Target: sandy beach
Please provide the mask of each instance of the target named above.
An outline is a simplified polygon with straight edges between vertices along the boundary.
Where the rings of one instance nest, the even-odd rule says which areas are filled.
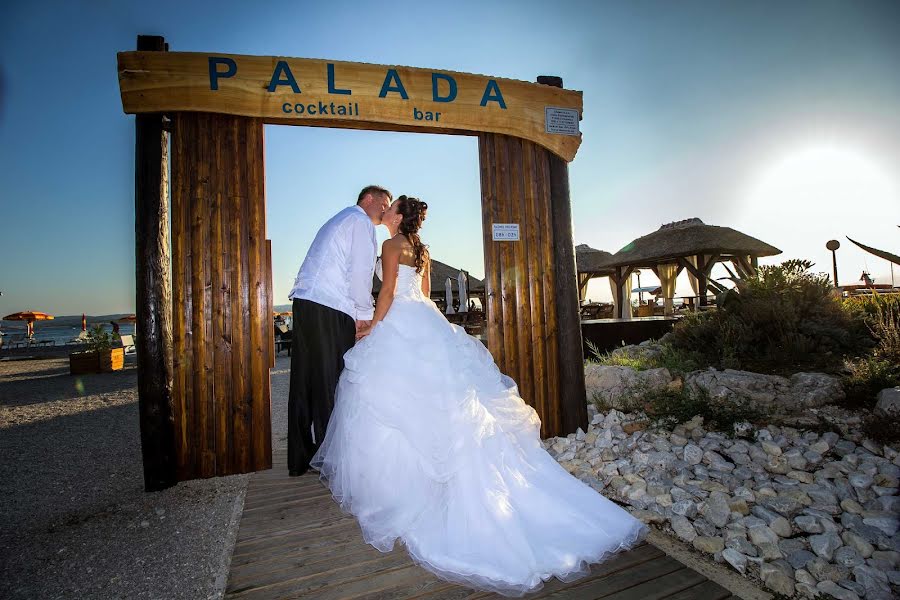
[[[143,491],[135,367],[132,355],[121,372],[76,377],[69,375],[64,350],[27,353],[35,359],[0,362],[0,553],[0,597],[9,598],[214,598],[222,596],[248,478],[244,475],[188,482],[156,494]],[[285,445],[284,420],[289,359],[282,354],[273,372],[273,446]]]

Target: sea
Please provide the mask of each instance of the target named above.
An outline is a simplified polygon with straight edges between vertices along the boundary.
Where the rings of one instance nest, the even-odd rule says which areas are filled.
[[[53,321],[38,321],[34,323],[35,340],[53,340],[56,346],[67,345],[80,334],[81,328],[79,315],[77,325],[65,324],[57,324]],[[1,321],[0,326],[4,339],[11,335],[22,334],[26,333],[26,323],[18,321]],[[133,335],[135,329],[132,323],[119,324],[119,334],[124,335]],[[92,321],[89,317],[88,322],[89,329],[99,324],[106,331],[113,332],[113,326],[109,321],[103,322]]]

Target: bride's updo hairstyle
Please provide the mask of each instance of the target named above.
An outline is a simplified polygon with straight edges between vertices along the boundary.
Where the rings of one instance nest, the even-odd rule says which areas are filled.
[[[399,225],[399,233],[405,235],[413,247],[415,255],[415,265],[417,273],[421,273],[427,260],[428,254],[427,246],[421,242],[418,232],[425,219],[428,207],[426,203],[415,198],[402,195],[397,198],[397,212],[403,217]]]

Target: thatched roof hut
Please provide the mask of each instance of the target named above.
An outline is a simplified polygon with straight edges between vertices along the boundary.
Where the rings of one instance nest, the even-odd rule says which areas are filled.
[[[452,279],[454,283],[454,295],[457,291],[457,287],[456,283],[458,275],[461,269],[456,268],[434,259],[431,260],[431,284],[432,296],[438,296],[443,297],[445,288],[445,282],[448,277]],[[473,276],[467,271],[463,270],[467,276],[467,288],[469,295],[481,296],[484,292],[484,285],[483,281]],[[377,296],[381,287],[381,281],[377,276],[373,276],[373,295]]]
[[[612,269],[606,265],[613,255],[605,251],[595,249],[586,244],[579,244],[575,248],[577,271],[580,274],[589,274],[596,277],[605,276],[612,272]]]
[[[585,244],[580,244],[575,247],[575,253],[579,291],[579,299],[583,300],[585,297],[588,283],[592,278],[608,276],[614,273],[614,269],[609,267],[605,266],[611,258],[612,254],[608,252],[595,249]]]
[[[714,264],[731,261],[741,276],[748,276],[755,272],[758,258],[780,254],[781,250],[753,237],[728,227],[706,225],[698,217],[663,225],[656,231],[632,241],[606,260],[600,261],[597,267],[612,269],[611,279],[617,284],[616,303],[618,316],[622,316],[623,304],[631,300],[624,297],[622,286],[633,271],[639,268],[649,268],[659,277],[667,299],[666,314],[672,313],[671,300],[675,287],[675,280],[680,272],[687,269],[697,286],[696,292],[701,306],[706,304],[707,289],[722,290],[722,286],[710,278]]]

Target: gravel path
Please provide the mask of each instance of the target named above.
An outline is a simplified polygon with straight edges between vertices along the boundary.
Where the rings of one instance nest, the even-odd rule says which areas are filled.
[[[122,372],[77,377],[69,376],[67,358],[0,362],[0,598],[216,598],[222,596],[248,479],[246,475],[187,482],[158,493],[143,492],[135,369],[132,363]],[[273,446],[284,445],[288,358],[282,357],[273,373]]]

